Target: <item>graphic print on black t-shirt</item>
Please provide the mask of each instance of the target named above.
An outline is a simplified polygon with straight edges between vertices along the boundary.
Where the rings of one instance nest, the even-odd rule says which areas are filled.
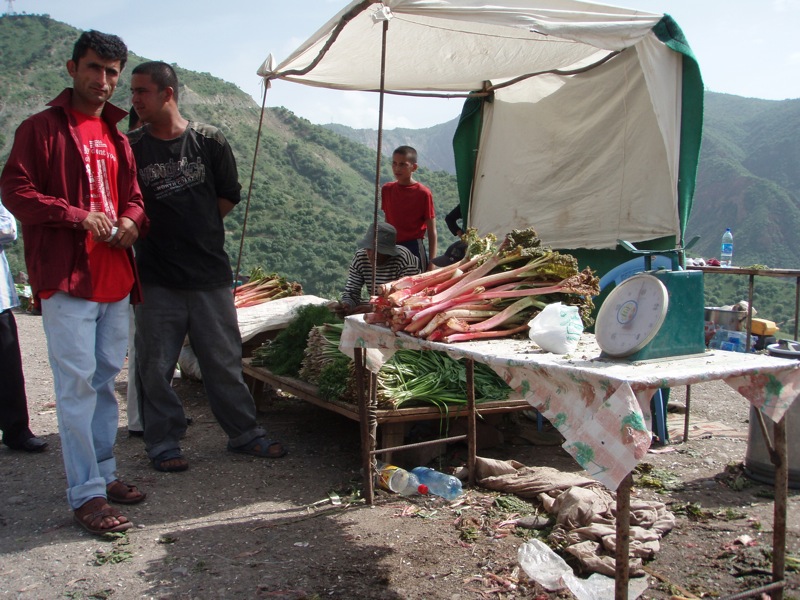
[[[155,198],[160,200],[170,195],[178,194],[195,185],[201,185],[205,182],[206,174],[205,166],[200,156],[192,163],[184,156],[177,162],[171,159],[166,163],[154,163],[139,169],[139,175],[142,186],[149,187],[153,191]]]

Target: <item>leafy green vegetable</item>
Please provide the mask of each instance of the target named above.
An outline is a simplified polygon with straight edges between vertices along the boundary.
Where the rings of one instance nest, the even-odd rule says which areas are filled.
[[[390,402],[396,409],[411,401],[433,404],[444,408],[448,405],[465,405],[467,401],[466,366],[464,362],[455,360],[445,353],[436,351],[398,350],[383,366],[377,375],[378,387],[378,394],[383,402]],[[480,363],[474,363],[474,385],[476,402],[502,400],[507,399],[511,388],[487,365]]]
[[[347,394],[349,381],[352,376],[352,369],[353,361],[346,355],[341,353],[335,358],[323,367],[320,373],[318,385],[319,395],[326,400],[338,400]]]
[[[275,339],[267,342],[253,352],[252,364],[256,366],[264,366],[277,375],[281,375],[295,377],[299,374],[309,334],[313,327],[328,323],[343,322],[325,305],[309,305],[301,306],[296,311],[296,315],[286,328],[276,335]]]

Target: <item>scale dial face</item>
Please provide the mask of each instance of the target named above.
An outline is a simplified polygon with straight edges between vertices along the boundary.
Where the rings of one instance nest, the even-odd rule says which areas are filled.
[[[669,299],[667,288],[659,279],[646,273],[640,273],[625,280],[609,293],[603,303],[596,319],[595,330],[596,341],[602,350],[611,357],[625,357],[641,350],[655,337],[663,323],[667,314]]]

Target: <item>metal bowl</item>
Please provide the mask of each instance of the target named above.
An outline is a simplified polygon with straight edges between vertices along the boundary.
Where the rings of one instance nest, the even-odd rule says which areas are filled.
[[[781,340],[777,343],[768,345],[767,350],[770,355],[785,358],[796,359],[800,359],[800,345],[797,341]]]
[[[705,320],[730,331],[742,331],[747,316],[747,312],[735,310],[712,307],[705,307]]]

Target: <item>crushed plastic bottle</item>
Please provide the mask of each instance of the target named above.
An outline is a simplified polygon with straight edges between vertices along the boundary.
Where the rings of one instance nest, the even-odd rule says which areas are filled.
[[[378,461],[377,466],[378,473],[377,482],[378,486],[382,488],[399,494],[403,496],[420,495],[427,495],[429,490],[426,485],[421,484],[417,476],[402,468]]]
[[[420,466],[412,469],[411,474],[416,476],[420,482],[427,487],[430,493],[444,498],[450,501],[455,499],[463,493],[462,484],[460,480],[454,476],[443,473],[427,467]]]

